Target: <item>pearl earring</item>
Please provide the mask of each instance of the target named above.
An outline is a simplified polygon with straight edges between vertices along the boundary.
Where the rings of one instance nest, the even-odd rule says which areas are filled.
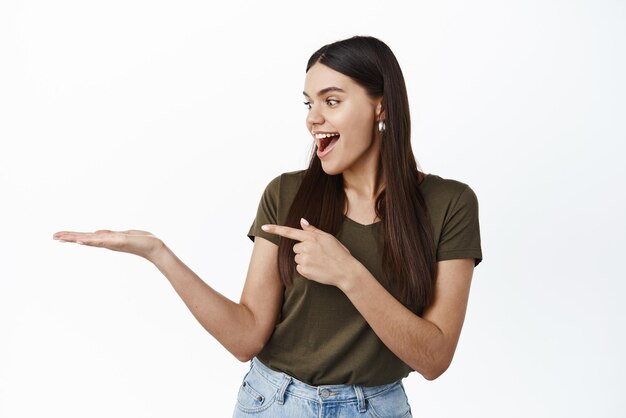
[[[385,122],[382,120],[380,120],[378,124],[378,128],[381,133],[386,130]]]

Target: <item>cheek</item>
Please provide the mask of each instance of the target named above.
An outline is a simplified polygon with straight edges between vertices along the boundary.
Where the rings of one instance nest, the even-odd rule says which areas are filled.
[[[372,134],[373,119],[369,114],[370,109],[362,109],[364,110],[352,112],[344,119],[344,125],[343,123],[344,130],[343,132],[352,142],[357,141],[361,142],[364,141],[369,141]]]

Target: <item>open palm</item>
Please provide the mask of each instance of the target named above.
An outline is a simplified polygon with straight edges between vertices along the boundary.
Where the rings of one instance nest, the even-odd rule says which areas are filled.
[[[93,232],[58,231],[53,235],[53,239],[65,242],[73,242],[90,246],[106,248],[110,250],[129,253],[141,256],[149,260],[155,252],[163,246],[163,242],[157,237],[147,231],[137,230],[116,231],[106,230],[98,230]]]

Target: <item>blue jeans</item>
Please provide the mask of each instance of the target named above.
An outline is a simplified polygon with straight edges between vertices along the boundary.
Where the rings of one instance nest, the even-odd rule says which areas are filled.
[[[368,387],[356,385],[331,385],[311,386],[287,374],[272,370],[255,357],[250,361],[250,370],[246,373],[240,386],[233,418],[251,417],[292,418],[346,418],[355,417],[364,418],[368,417],[381,418],[412,418],[411,409],[401,379],[390,384]]]

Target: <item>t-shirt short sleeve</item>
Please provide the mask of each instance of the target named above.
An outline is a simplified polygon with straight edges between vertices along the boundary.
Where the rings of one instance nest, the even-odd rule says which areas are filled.
[[[467,184],[454,203],[452,203],[451,210],[447,215],[443,226],[437,250],[437,261],[465,258],[474,258],[476,267],[482,260],[482,256],[479,221],[479,209],[477,197],[473,190]]]
[[[279,235],[271,234],[262,230],[261,226],[265,224],[278,224],[278,211],[280,184],[281,175],[279,175],[269,182],[264,191],[258,205],[256,216],[247,234],[250,240],[254,242],[255,236],[258,236],[264,238],[277,245],[279,242]]]

